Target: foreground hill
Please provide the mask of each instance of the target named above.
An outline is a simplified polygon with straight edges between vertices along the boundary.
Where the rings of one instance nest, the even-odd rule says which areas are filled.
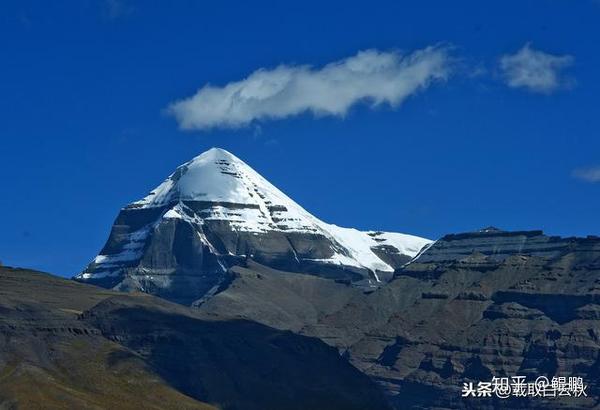
[[[212,408],[235,409],[377,409],[388,407],[372,382],[338,355],[338,351],[316,339],[279,330],[246,320],[214,320],[191,309],[144,294],[121,294],[28,270],[0,267],[0,409],[114,409],[207,409]]]

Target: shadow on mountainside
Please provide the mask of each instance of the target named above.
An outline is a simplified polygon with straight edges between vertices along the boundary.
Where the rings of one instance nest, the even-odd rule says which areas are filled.
[[[373,382],[339,356],[337,350],[316,339],[298,335],[288,331],[279,331],[257,323],[245,320],[223,321],[209,321],[145,306],[133,306],[117,297],[101,303],[84,315],[84,320],[99,328],[105,337],[118,342],[140,355],[159,375],[176,389],[191,397],[229,409],[386,409],[387,405]],[[121,359],[117,356],[112,356],[113,363]]]

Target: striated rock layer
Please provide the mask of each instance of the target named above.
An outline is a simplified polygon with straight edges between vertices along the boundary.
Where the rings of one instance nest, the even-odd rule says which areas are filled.
[[[385,288],[366,297],[373,311],[382,312],[381,305],[386,305],[383,317],[361,323],[362,334],[340,341],[339,332],[333,332],[333,343],[346,350],[352,361],[386,388],[399,408],[591,408],[597,404],[600,386],[600,238],[562,238],[545,236],[541,231],[515,232],[485,230],[481,232],[447,236],[438,241],[412,262],[396,272],[396,279]],[[491,381],[491,377],[509,377],[518,375],[526,376],[531,380],[539,376],[581,376],[588,385],[588,397],[551,399],[461,399],[460,390],[464,382]],[[342,329],[364,308],[353,306],[325,320],[305,333],[318,334],[327,341],[328,324]]]
[[[431,241],[410,235],[382,232],[365,232],[324,223],[310,214],[239,159],[225,150],[214,148],[179,167],[171,176],[144,198],[122,209],[115,222],[108,240],[101,252],[76,279],[105,287],[123,290],[139,290],[185,304],[190,304],[213,294],[228,281],[227,269],[250,259],[286,271],[311,273],[322,277],[350,282],[357,286],[368,289],[375,288],[391,279],[395,269],[407,262]]]
[[[200,306],[199,310],[219,316],[250,318],[269,325],[317,337],[336,348],[358,368],[378,382],[397,409],[452,408],[546,408],[595,408],[600,396],[600,238],[562,238],[546,236],[541,231],[509,232],[488,229],[478,232],[445,236],[404,267],[397,270],[393,281],[367,295],[341,283],[333,283],[324,288],[318,281],[322,279],[299,275],[293,280],[288,275],[251,263],[245,268],[236,268],[234,278],[228,288]],[[587,398],[564,397],[549,399],[462,399],[461,389],[464,382],[491,381],[492,377],[509,377],[518,375],[533,379],[539,376],[554,377],[582,377],[587,385]],[[326,288],[328,296],[319,293]]]

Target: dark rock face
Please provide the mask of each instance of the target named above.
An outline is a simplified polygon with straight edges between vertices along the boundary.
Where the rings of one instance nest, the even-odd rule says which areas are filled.
[[[462,259],[472,254],[477,253],[488,256],[490,260],[501,261],[512,255],[526,255],[552,258],[561,255],[569,245],[570,241],[559,237],[551,237],[544,235],[542,231],[525,231],[509,232],[501,231],[495,228],[486,228],[478,232],[447,235],[435,243],[422,255],[418,258],[420,263],[455,261]]]
[[[600,393],[600,374],[595,366],[600,357],[598,309],[600,293],[600,238],[561,238],[544,236],[540,231],[514,232],[491,231],[447,236],[434,244],[412,263],[396,272],[397,279],[390,284],[388,291],[399,296],[409,287],[425,289],[419,293],[405,294],[405,299],[382,325],[367,324],[365,335],[351,342],[349,355],[354,363],[381,383],[395,397],[398,408],[404,408],[410,402],[412,407],[478,408],[590,408],[596,404]],[[459,389],[465,381],[490,381],[492,376],[507,377],[521,375],[534,379],[539,376],[580,376],[588,383],[588,397],[552,399],[507,399],[503,400],[461,399]],[[376,298],[379,291],[368,297]]]
[[[597,405],[600,393],[600,238],[566,238],[548,237],[538,231],[507,233],[498,230],[447,236],[437,242],[408,265],[396,271],[394,280],[370,294],[346,294],[342,303],[330,304],[325,297],[303,296],[319,314],[305,317],[283,299],[276,299],[281,312],[294,319],[285,320],[265,314],[246,302],[252,300],[260,279],[250,279],[252,271],[270,283],[269,272],[257,265],[249,265],[243,278],[234,279],[230,287],[199,308],[216,315],[237,316],[262,321],[278,328],[290,328],[303,334],[317,337],[340,350],[352,363],[379,383],[398,409],[416,408],[592,408]],[[582,377],[586,383],[588,397],[490,399],[462,399],[460,391],[464,382],[490,381],[494,377],[526,376],[529,380],[541,376]],[[308,284],[288,283],[295,289],[307,289]],[[343,283],[339,289],[330,289],[331,294],[344,294]]]
[[[227,278],[227,268],[244,263],[245,259],[252,259],[262,264],[286,271],[310,273],[330,279],[358,282],[373,275],[369,270],[348,266],[338,266],[318,262],[332,256],[337,246],[329,238],[317,233],[270,231],[265,233],[236,231],[226,221],[212,220],[194,223],[203,212],[202,206],[214,206],[203,203],[184,202],[190,220],[159,217],[169,209],[124,209],[118,216],[108,241],[100,254],[108,256],[109,262],[100,264],[92,262],[83,274],[92,274],[89,278],[81,276],[76,279],[100,286],[124,291],[139,290],[187,305],[216,290]],[[411,258],[399,254],[396,248],[378,250],[379,255],[389,255],[390,265],[397,267]],[[124,253],[132,249],[136,252],[130,260],[119,259]],[[140,230],[147,233],[139,235],[139,241],[131,238]],[[116,255],[115,262],[110,261],[110,255]],[[102,272],[110,273],[103,277]]]

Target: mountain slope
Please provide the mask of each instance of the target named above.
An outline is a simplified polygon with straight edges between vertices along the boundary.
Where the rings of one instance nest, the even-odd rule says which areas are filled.
[[[104,337],[96,327],[80,319],[80,315],[102,301],[114,297],[119,293],[24,269],[14,269],[0,266],[0,409],[92,409],[96,410],[114,408],[132,410],[141,408],[158,410],[168,408],[207,410],[215,408],[186,395],[171,387],[165,379],[158,377],[143,360],[121,345]]]
[[[410,235],[379,232],[365,232],[324,223],[306,211],[242,161],[225,150],[213,148],[179,167],[175,172],[146,197],[123,208],[116,220],[106,245],[89,266],[75,279],[121,290],[139,290],[161,296],[180,303],[189,304],[215,292],[227,279],[227,269],[247,259],[253,259],[265,265],[289,271],[313,273],[326,278],[349,281],[362,288],[374,288],[390,279],[395,269],[407,262],[431,241]]]
[[[202,315],[198,311],[148,295],[118,293],[28,270],[0,267],[0,409],[7,409],[207,409],[220,408],[225,410],[294,409],[384,409],[388,407],[382,395],[371,380],[353,367],[333,348],[316,339],[279,330],[246,320],[218,320]]]
[[[506,232],[495,229],[486,229],[479,232],[448,235],[439,240],[409,264],[396,271],[394,280],[367,295],[341,283],[333,283],[327,289],[328,296],[319,293],[323,286],[314,282],[322,279],[309,277],[289,279],[290,275],[250,263],[244,268],[234,268],[237,273],[230,286],[200,306],[199,310],[221,318],[241,317],[318,338],[337,348],[357,367],[377,381],[386,391],[397,409],[449,408],[514,409],[521,408],[554,409],[597,408],[600,392],[600,237],[563,238],[544,235],[541,231]],[[587,397],[484,399],[461,399],[460,388],[464,382],[490,381],[491,377],[508,377],[523,375],[530,380],[542,375],[548,377],[582,377],[587,385]]]
[[[352,362],[387,389],[398,408],[552,408],[593,408],[597,406],[600,354],[600,318],[598,314],[600,299],[600,238],[563,238],[544,235],[542,231],[507,232],[493,229],[445,236],[409,264],[396,272],[396,278],[385,287],[367,296],[364,304],[349,306],[303,331],[331,343],[342,341]],[[531,380],[539,376],[580,376],[588,383],[588,397],[541,398],[496,400],[461,399],[458,389],[466,381],[485,381],[493,377],[507,377],[521,375]],[[362,332],[343,332],[358,327]],[[339,333],[347,335],[346,339],[340,339]]]

